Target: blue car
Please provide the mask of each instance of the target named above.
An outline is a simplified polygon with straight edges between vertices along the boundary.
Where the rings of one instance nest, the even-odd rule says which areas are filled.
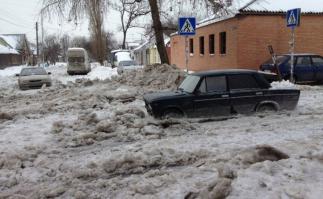
[[[296,83],[303,83],[318,82],[323,83],[323,57],[319,55],[313,54],[294,54],[294,79]],[[268,72],[276,73],[280,72],[282,78],[286,80],[290,79],[290,73],[291,57],[289,53],[285,55],[281,55],[277,57],[276,61],[277,67],[274,66],[272,59],[269,60],[260,66],[260,70]]]

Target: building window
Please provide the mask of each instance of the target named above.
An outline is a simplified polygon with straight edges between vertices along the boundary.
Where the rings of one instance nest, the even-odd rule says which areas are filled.
[[[219,40],[220,38],[220,54],[226,54],[226,32],[222,32],[218,35],[220,36]]]
[[[193,39],[191,39],[190,38],[189,43],[190,54],[193,54],[194,52],[194,46]]]
[[[203,36],[199,38],[200,50],[200,54],[203,55],[204,55],[204,37]]]
[[[215,36],[216,35],[213,34],[209,35],[209,54],[215,54]]]

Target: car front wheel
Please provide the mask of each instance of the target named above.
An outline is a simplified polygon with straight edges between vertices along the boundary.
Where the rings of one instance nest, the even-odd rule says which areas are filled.
[[[184,116],[183,112],[177,109],[173,108],[172,109],[168,109],[165,111],[164,112],[162,119],[163,117],[163,119],[172,118],[183,118]]]

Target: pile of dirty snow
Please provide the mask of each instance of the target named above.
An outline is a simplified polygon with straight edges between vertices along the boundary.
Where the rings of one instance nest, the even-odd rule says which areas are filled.
[[[116,79],[117,82],[133,86],[137,86],[144,87],[152,89],[160,89],[158,90],[167,89],[175,89],[181,83],[184,78],[185,74],[184,72],[173,65],[161,64],[157,64],[153,65],[145,66],[143,70],[132,71],[126,72]]]

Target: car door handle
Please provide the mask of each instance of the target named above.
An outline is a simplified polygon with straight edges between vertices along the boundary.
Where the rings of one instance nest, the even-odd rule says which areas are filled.
[[[256,95],[263,95],[263,92],[256,92]]]
[[[220,96],[223,98],[228,98],[230,96],[226,94],[225,94]]]

